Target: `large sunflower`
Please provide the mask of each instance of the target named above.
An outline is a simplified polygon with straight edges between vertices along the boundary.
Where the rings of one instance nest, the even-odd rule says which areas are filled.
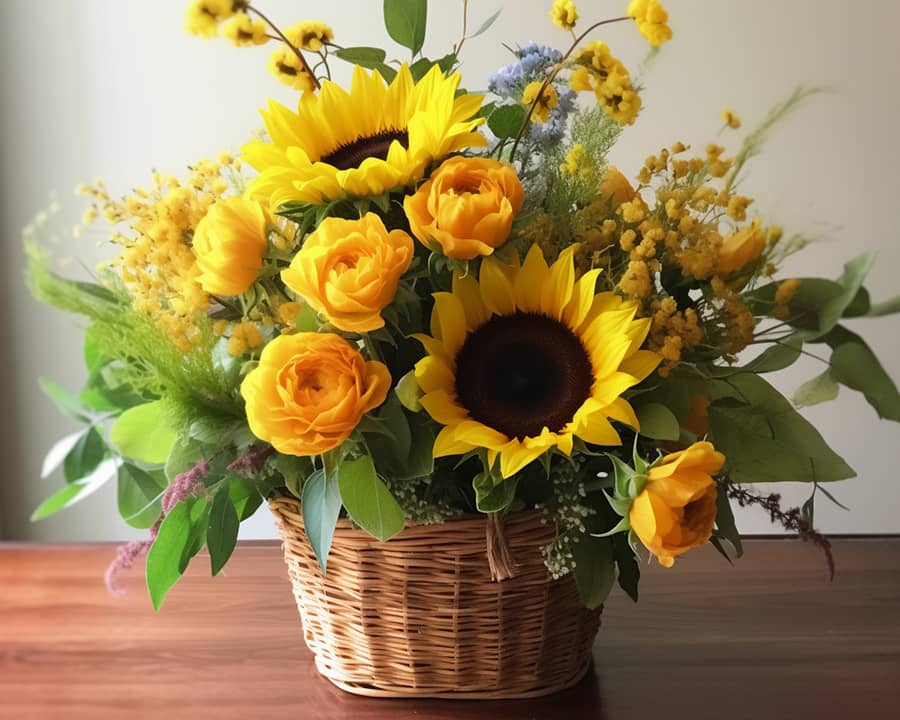
[[[571,246],[549,268],[539,247],[533,245],[521,267],[508,267],[492,258],[482,263],[479,279],[454,277],[452,293],[435,293],[430,335],[418,335],[428,354],[415,365],[415,376],[424,394],[420,401],[432,418],[444,426],[435,441],[434,457],[461,454],[484,447],[491,468],[499,455],[501,476],[509,477],[554,446],[570,455],[575,437],[600,446],[621,445],[621,439],[610,419],[638,428],[634,410],[621,394],[648,376],[661,360],[656,353],[639,349],[649,331],[650,319],[635,320],[636,305],[608,292],[594,294],[598,270],[591,270],[576,281]]]
[[[376,71],[370,74],[357,65],[349,93],[333,82],[325,82],[318,94],[306,93],[301,97],[297,113],[272,100],[263,115],[270,142],[254,141],[241,150],[246,161],[261,173],[251,184],[250,193],[268,201],[273,211],[285,203],[297,201],[319,204],[345,196],[373,196],[420,179],[431,163],[465,147],[485,145],[484,137],[473,130],[483,121],[473,117],[481,107],[482,95],[463,94],[455,98],[459,74],[446,78],[436,65],[416,84],[407,66],[402,66],[389,86]]]

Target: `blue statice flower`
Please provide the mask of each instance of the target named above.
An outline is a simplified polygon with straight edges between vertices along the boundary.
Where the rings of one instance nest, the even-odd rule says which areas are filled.
[[[488,90],[500,98],[520,102],[525,89],[531,82],[543,80],[554,65],[561,61],[562,53],[556,49],[534,43],[530,43],[513,52],[518,58],[516,62],[501,68],[488,76]],[[541,149],[560,140],[564,133],[568,116],[575,108],[576,93],[565,85],[554,83],[559,99],[557,107],[552,110],[547,123],[533,123],[531,130],[531,140]]]

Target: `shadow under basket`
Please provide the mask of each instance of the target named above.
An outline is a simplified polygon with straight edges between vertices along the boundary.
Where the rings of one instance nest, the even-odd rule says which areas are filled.
[[[314,655],[318,671],[338,687],[355,694],[379,697],[424,697],[470,699],[526,698],[547,695],[575,685],[590,667],[592,645],[600,624],[600,611],[583,608],[572,575],[551,581],[539,549],[553,539],[553,529],[542,524],[539,512],[511,514],[503,520],[503,531],[515,569],[515,577],[499,582],[492,581],[486,553],[486,517],[466,517],[435,525],[411,525],[386,542],[380,542],[341,519],[336,529],[325,574],[321,570],[306,536],[298,500],[280,497],[269,501],[283,544],[284,553],[307,644]]]

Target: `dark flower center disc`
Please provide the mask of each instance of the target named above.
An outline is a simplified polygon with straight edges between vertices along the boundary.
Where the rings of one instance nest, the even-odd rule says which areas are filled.
[[[544,426],[557,433],[568,423],[590,394],[593,377],[590,359],[580,339],[565,325],[554,319],[536,313],[517,313],[513,315],[492,317],[487,323],[468,335],[456,358],[456,389],[459,400],[472,418],[511,437],[519,438],[539,436]]]
[[[386,161],[390,145],[397,140],[404,148],[408,148],[408,132],[404,130],[388,130],[375,135],[362,137],[340,146],[320,159],[321,162],[327,163],[341,170],[345,170],[359,167],[365,159],[372,157]]]

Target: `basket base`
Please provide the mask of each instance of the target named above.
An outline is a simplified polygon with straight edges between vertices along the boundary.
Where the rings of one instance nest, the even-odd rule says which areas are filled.
[[[574,687],[584,680],[593,665],[592,661],[581,667],[569,681],[551,686],[535,688],[527,691],[510,691],[501,689],[492,691],[447,691],[442,689],[423,687],[403,689],[396,688],[386,689],[364,684],[345,683],[329,675],[320,668],[317,661],[316,665],[320,675],[341,690],[354,695],[385,699],[415,698],[422,699],[463,700],[519,700],[539,698],[558,693]]]

